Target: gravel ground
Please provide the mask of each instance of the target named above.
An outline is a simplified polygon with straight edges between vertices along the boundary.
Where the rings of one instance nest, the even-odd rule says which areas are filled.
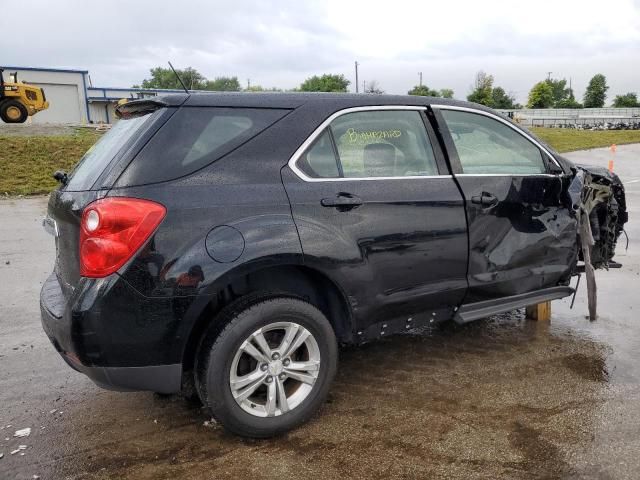
[[[177,397],[162,397],[148,393],[119,393],[102,390],[64,364],[40,329],[38,291],[53,265],[53,241],[39,225],[47,204],[44,198],[0,200],[0,312],[0,454],[0,479],[98,479],[305,478],[445,478],[456,479],[505,478],[518,479],[541,478],[636,479],[640,470],[640,328],[638,321],[640,272],[640,145],[619,146],[615,167],[626,184],[630,215],[628,252],[620,244],[617,257],[624,269],[598,272],[600,319],[588,322],[584,284],[571,311],[567,300],[553,302],[551,323],[526,321],[520,311],[459,327],[449,326],[420,334],[399,336],[359,348],[342,349],[338,376],[327,403],[310,423],[283,437],[266,441],[245,441],[226,434],[220,427],[204,425],[207,418],[198,406]],[[604,149],[566,155],[574,159],[606,166],[610,153]],[[13,438],[15,429],[32,428],[29,437]],[[10,455],[21,444],[28,448]]]

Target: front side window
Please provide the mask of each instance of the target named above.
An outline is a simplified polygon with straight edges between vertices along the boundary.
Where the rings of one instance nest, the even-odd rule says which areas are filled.
[[[484,115],[460,111],[443,109],[442,114],[453,139],[464,174],[535,174],[546,173],[546,169],[541,152],[538,147],[512,128],[499,121]]]
[[[381,178],[438,175],[434,154],[420,112],[412,110],[380,110],[349,113],[336,118],[301,157],[297,165],[305,174],[313,178]]]

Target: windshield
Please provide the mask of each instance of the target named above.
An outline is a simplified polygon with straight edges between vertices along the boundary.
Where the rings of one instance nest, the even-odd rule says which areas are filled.
[[[152,114],[144,115],[117,121],[107,133],[86,152],[70,175],[69,180],[65,188],[68,191],[82,191],[91,189],[91,188],[106,167],[126,143],[150,121]]]

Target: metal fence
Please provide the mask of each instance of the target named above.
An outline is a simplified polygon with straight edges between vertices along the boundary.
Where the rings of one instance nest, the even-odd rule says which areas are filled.
[[[498,110],[503,114],[526,126],[587,129],[640,129],[640,108],[587,108],[583,109],[534,109]]]

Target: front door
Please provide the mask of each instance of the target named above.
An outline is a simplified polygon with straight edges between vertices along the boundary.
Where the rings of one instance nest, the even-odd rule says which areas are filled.
[[[561,168],[539,145],[505,120],[486,112],[451,106],[441,106],[436,113],[447,149],[455,176],[465,196],[469,233],[469,264],[468,271],[469,291],[464,303],[469,303],[528,292],[557,285],[560,280],[567,278],[576,260],[576,223],[562,197],[568,181]]]
[[[323,272],[337,283],[347,295],[360,330],[376,323],[444,306],[457,306],[466,292],[467,242],[464,202],[452,177],[447,170],[440,149],[433,147],[434,132],[427,129],[423,107],[363,107],[334,115],[317,130],[283,170],[283,178],[299,233],[306,264]]]

